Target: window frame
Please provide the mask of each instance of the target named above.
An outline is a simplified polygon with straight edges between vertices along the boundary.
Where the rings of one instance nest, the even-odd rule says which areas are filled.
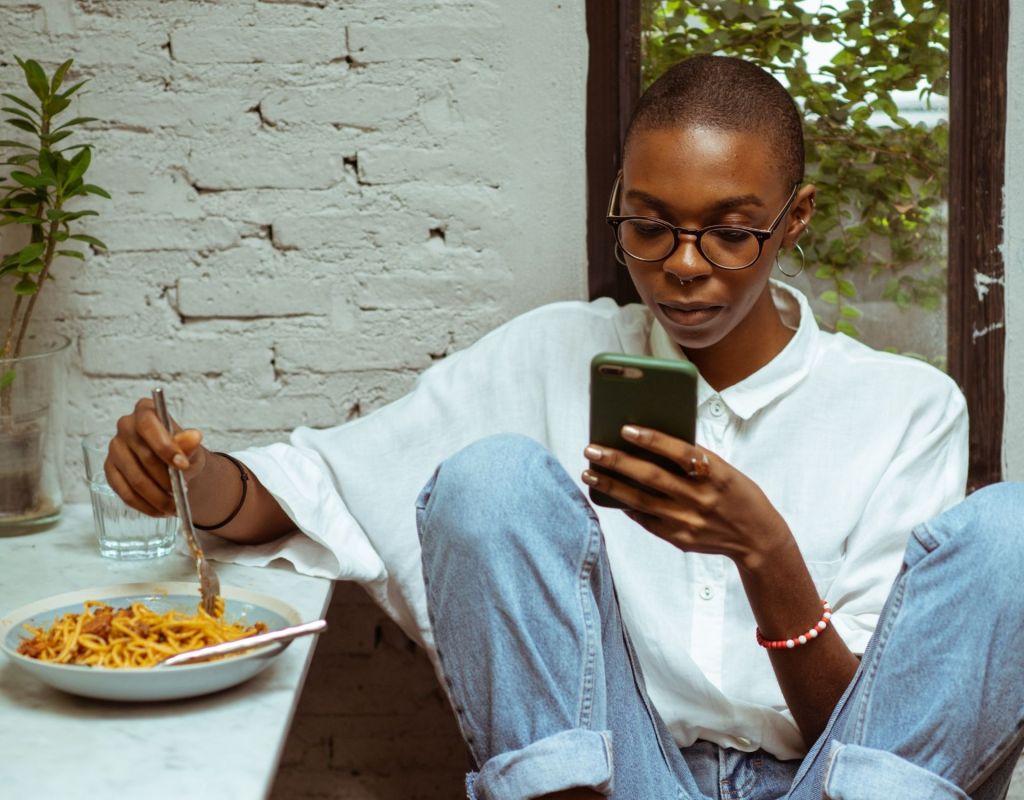
[[[969,3],[950,2],[950,159],[947,314],[947,356],[950,374],[965,394],[970,418],[970,454],[968,487],[970,491],[1001,480],[1003,461],[1005,314],[1003,244],[1003,193],[1005,174],[1006,81],[1010,0],[973,0]],[[608,193],[619,170],[626,125],[641,92],[641,0],[587,0],[586,16],[589,45],[586,128],[588,187],[587,240],[589,297],[610,296],[621,304],[640,301],[627,272],[614,260],[613,236],[605,221]]]

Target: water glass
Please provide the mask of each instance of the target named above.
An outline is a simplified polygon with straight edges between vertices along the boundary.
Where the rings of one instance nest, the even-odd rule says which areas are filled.
[[[105,557],[122,560],[136,560],[160,557],[169,554],[174,548],[177,525],[177,518],[173,516],[160,518],[151,517],[127,506],[108,484],[103,468],[111,436],[107,434],[94,434],[84,438],[82,442],[87,483],[89,487],[100,554]]]

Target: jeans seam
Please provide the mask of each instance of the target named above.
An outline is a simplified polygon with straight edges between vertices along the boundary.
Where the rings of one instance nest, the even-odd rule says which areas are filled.
[[[1001,765],[1002,761],[998,756],[1014,749],[1024,737],[1024,722],[1019,722],[1016,730],[1013,735],[987,753],[980,761],[983,766],[979,769],[978,774],[968,781],[963,789],[965,794],[972,795],[995,771]]]
[[[579,711],[578,715],[579,725],[589,729],[592,721],[593,697],[595,687],[596,635],[591,604],[588,600],[588,587],[599,555],[600,545],[600,535],[593,522],[588,523],[589,538],[580,572],[578,587],[578,594],[586,635]]]
[[[884,647],[898,619],[904,598],[906,585],[905,578],[901,575],[893,585],[889,601],[892,605],[888,610],[885,629],[876,629],[874,634],[875,640],[875,655],[862,677],[864,683],[860,688],[863,697],[870,697],[874,682],[881,665],[881,660],[884,655]],[[865,702],[860,704],[855,716],[852,720],[850,743],[861,743],[869,711],[870,703]]]

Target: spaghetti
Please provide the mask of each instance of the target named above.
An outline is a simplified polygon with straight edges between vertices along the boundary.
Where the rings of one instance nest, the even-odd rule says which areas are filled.
[[[223,621],[224,598],[218,597],[215,612],[212,616],[199,607],[196,614],[190,615],[174,610],[157,613],[139,601],[126,608],[114,608],[101,601],[85,601],[82,613],[67,613],[55,620],[49,629],[23,626],[33,636],[22,639],[17,648],[19,653],[44,662],[114,668],[142,668],[154,666],[164,658],[201,647],[239,639],[265,631],[267,626],[260,621],[250,626]]]

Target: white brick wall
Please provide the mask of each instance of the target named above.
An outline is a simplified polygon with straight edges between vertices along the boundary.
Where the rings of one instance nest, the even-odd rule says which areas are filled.
[[[92,80],[72,113],[98,117],[83,136],[97,146],[90,178],[115,193],[88,229],[111,245],[111,253],[60,266],[40,305],[34,328],[54,327],[72,338],[66,491],[71,500],[84,500],[76,438],[83,433],[107,429],[158,381],[184,400],[184,424],[200,426],[218,449],[274,441],[298,424],[329,425],[378,406],[404,392],[419,369],[526,308],[585,294],[584,99],[586,44],[582,2],[445,0],[391,3],[380,0],[227,0],[217,3],[182,0],[6,0],[0,8],[0,88],[24,93],[13,53],[53,64],[74,56],[76,76]],[[9,229],[0,229],[0,253],[15,244]]]
[[[106,431],[158,382],[183,401],[182,423],[201,427],[215,449],[280,440],[297,424],[328,426],[376,408],[407,391],[419,370],[518,313],[549,301],[585,296],[585,216],[584,113],[586,46],[583,0],[408,0],[398,3],[381,0],[0,0],[0,91],[25,92],[13,54],[54,64],[74,56],[75,75],[92,81],[72,113],[97,117],[83,138],[97,145],[90,178],[115,193],[89,230],[110,244],[111,253],[61,265],[40,303],[34,327],[56,329],[71,337],[66,495],[85,501],[77,439],[86,432]],[[291,800],[316,797],[430,800],[458,796],[465,753],[426,660],[353,587],[340,587],[295,722],[274,796]],[[0,254],[16,244],[9,228],[0,228]],[[3,296],[0,320],[10,312]]]

